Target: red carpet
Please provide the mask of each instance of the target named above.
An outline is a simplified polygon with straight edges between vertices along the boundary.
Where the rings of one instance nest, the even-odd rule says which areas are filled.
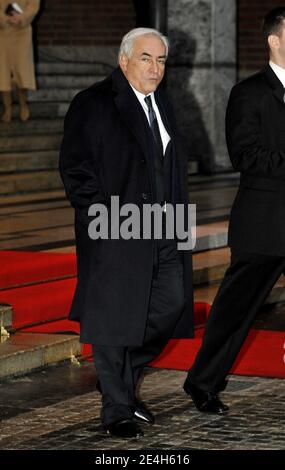
[[[251,330],[241,350],[231,371],[231,373],[239,375],[259,376],[285,378],[285,366],[284,357],[285,351],[284,346],[285,340],[285,336],[284,332],[280,332],[264,330]],[[154,367],[186,370],[190,368],[193,363],[200,346],[204,330],[203,328],[196,330],[196,336],[194,340],[170,340],[167,346],[159,357],[149,365]]]
[[[5,290],[0,290],[0,302],[9,304],[13,306],[13,327],[16,328],[24,327],[28,325],[41,323],[47,321],[56,320],[62,318],[66,318],[70,309],[72,299],[76,283],[76,278],[68,279],[45,283]]]
[[[72,276],[76,276],[76,258],[74,254],[63,254],[35,252],[0,251],[0,289],[5,289],[19,285],[28,284]]]
[[[0,302],[12,305],[14,310],[13,321],[13,327],[29,332],[53,333],[74,333],[79,334],[79,323],[68,321],[67,317],[76,283],[76,258],[74,254],[61,254],[18,252],[0,252]],[[285,336],[284,332],[252,330],[249,335],[241,351],[233,368],[232,373],[243,375],[250,375],[285,378],[285,365],[284,360],[285,348]],[[187,370],[193,362],[199,348],[204,330],[200,325],[204,325],[211,305],[198,301],[195,305],[195,314],[196,336],[194,340],[170,340],[162,355],[150,364],[154,367]],[[90,345],[83,345],[82,355],[91,355]]]

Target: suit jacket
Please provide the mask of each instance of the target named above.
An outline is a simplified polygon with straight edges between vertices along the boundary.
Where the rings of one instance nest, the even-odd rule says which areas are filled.
[[[79,93],[73,100],[65,119],[64,134],[60,155],[60,170],[68,198],[75,209],[75,225],[78,271],[78,281],[69,318],[81,322],[81,342],[120,346],[142,345],[146,325],[154,259],[154,240],[137,239],[123,240],[106,239],[93,240],[88,237],[88,224],[92,219],[87,215],[90,204],[102,203],[110,207],[110,196],[120,196],[120,204],[135,203],[141,210],[144,203],[153,203],[155,193],[152,179],[150,149],[148,137],[149,127],[146,116],[128,82],[119,68],[105,80]],[[175,161],[175,178],[173,194],[175,201],[186,205],[188,201],[187,174],[186,160],[180,146],[171,108],[163,89],[158,89],[154,95],[162,112],[167,129],[172,139],[173,157]],[[175,332],[175,337],[189,337],[193,335],[193,309],[191,252],[186,250],[183,254],[186,303],[185,308]]]
[[[285,117],[284,90],[283,86],[269,65],[265,69],[234,86],[230,95],[226,115],[226,136],[229,154],[233,167],[241,172],[240,185],[232,209],[229,228],[229,244],[235,251],[285,256]]]

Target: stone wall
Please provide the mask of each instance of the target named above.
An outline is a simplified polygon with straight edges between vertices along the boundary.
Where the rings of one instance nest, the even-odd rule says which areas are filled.
[[[116,65],[117,49],[123,35],[135,26],[135,12],[132,0],[41,0],[41,10],[35,22],[35,38],[37,45],[35,49],[37,59],[41,61],[58,62],[56,61],[69,62],[106,64],[108,70]]]
[[[132,0],[41,0],[41,12],[38,19],[37,26],[37,35],[40,46],[57,46],[61,45],[78,46],[111,45],[117,45],[120,41],[123,34],[124,34],[135,25],[135,13]]]
[[[227,169],[231,167],[227,153],[224,134],[224,120],[226,106],[230,90],[236,81],[236,0],[177,0],[168,2],[168,34],[172,45],[168,73],[168,85],[176,112],[179,127],[186,142],[190,159],[198,161],[200,171],[209,172]]]
[[[238,40],[237,44],[238,48],[238,68],[239,78],[241,79],[249,75],[262,68],[268,60],[268,54],[266,45],[263,39],[261,30],[263,18],[267,12],[276,7],[284,5],[284,2],[277,0],[238,0]]]

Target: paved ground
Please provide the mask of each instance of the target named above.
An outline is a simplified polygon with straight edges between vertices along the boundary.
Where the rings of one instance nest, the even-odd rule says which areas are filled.
[[[285,445],[285,433],[284,412],[285,380],[232,376],[228,388],[222,395],[224,401],[230,405],[231,411],[227,417],[210,416],[198,413],[189,399],[181,389],[185,375],[183,371],[148,369],[141,388],[141,397],[156,416],[155,426],[144,426],[145,436],[138,440],[118,440],[103,434],[100,425],[100,394],[94,391],[96,378],[92,363],[85,361],[80,367],[73,364],[63,364],[22,377],[7,380],[0,384],[0,450],[85,450],[150,449],[173,450],[177,449],[240,450],[248,449],[261,450],[282,450]]]

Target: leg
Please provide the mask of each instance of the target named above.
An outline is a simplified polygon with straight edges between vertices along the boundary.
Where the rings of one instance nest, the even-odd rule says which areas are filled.
[[[163,350],[171,336],[176,324],[180,317],[183,309],[184,303],[183,267],[180,254],[177,250],[175,241],[163,239],[158,241],[158,249],[159,265],[157,278],[153,279],[149,305],[149,311],[145,334],[144,344],[137,348],[132,348],[129,350],[134,373],[134,382],[135,388],[138,381],[140,373],[145,365],[156,357]]]
[[[3,91],[2,94],[2,98],[4,109],[4,111],[1,118],[2,122],[7,122],[5,123],[11,122],[12,118],[12,96],[11,91]]]
[[[170,240],[160,240],[159,245],[159,270],[157,278],[153,280],[152,289],[149,305],[149,314],[146,329],[144,345],[139,347],[119,348],[109,348],[101,346],[93,346],[94,362],[98,373],[102,395],[102,422],[105,427],[116,420],[125,417],[133,416],[137,411],[144,416],[140,421],[152,423],[154,419],[149,412],[141,407],[135,398],[135,390],[139,375],[145,365],[159,354],[166,344],[182,312],[184,304],[183,269],[182,263],[174,241]]]
[[[23,122],[27,121],[29,118],[30,113],[29,110],[27,102],[27,90],[25,89],[18,88],[17,90],[19,103],[20,109],[20,120]]]
[[[251,254],[238,254],[232,256],[231,264],[226,273],[212,307],[201,348],[192,367],[188,373],[188,378],[192,384],[207,392],[216,393],[222,389],[226,376],[229,372],[239,352],[259,309],[284,269],[285,258]]]
[[[132,371],[127,348],[119,348],[104,346],[99,346],[93,345],[93,350],[94,362],[100,382],[100,386],[102,391],[102,408],[101,417],[103,426],[106,427],[111,424],[120,420],[132,418],[134,402],[132,376]]]

